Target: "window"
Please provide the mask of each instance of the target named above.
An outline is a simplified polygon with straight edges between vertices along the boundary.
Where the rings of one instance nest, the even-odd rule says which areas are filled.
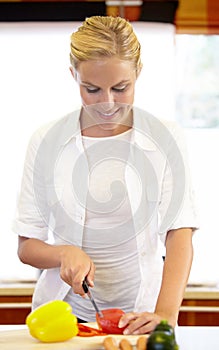
[[[176,108],[176,118],[184,127],[193,128],[219,128],[219,82],[218,78],[219,74],[219,35],[185,35],[181,34],[176,36],[176,61],[177,67],[176,71],[177,83]]]
[[[176,119],[185,129],[190,158],[190,165],[200,218],[200,229],[194,237],[195,256],[190,279],[193,283],[204,283],[215,284],[219,282],[219,274],[218,270],[219,262],[218,248],[219,244],[218,225],[218,211],[219,185],[218,181],[219,175],[219,162],[218,158],[219,138],[219,35],[188,35],[178,34],[176,38]]]

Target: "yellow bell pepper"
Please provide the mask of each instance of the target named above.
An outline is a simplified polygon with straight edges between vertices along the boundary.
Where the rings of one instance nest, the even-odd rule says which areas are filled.
[[[35,338],[43,342],[49,343],[50,342],[60,342],[65,341],[77,335],[78,331],[77,318],[72,312],[72,307],[66,302],[60,300],[56,300],[44,304],[40,306],[28,314],[26,321],[30,334]]]

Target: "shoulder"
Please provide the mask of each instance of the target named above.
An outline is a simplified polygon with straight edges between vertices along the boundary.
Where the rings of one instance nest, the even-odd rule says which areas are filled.
[[[153,132],[156,130],[157,132],[160,128],[160,131],[165,128],[169,131],[173,132],[173,133],[178,130],[182,130],[182,128],[178,123],[177,121],[173,120],[159,118],[145,110],[138,108],[134,107],[134,126],[139,127],[150,130]]]
[[[177,121],[158,118],[144,110],[134,108],[134,127],[137,131],[150,138],[154,143],[154,144],[158,145],[162,148],[170,147],[172,145],[179,142],[179,143],[183,142],[184,138],[184,131]]]
[[[44,124],[37,128],[31,136],[29,142],[29,147],[33,146],[38,147],[43,143],[48,145],[48,144],[52,145],[54,143],[59,144],[64,143],[67,138],[71,137],[74,133],[78,132],[79,126],[79,111],[74,111],[62,117]]]

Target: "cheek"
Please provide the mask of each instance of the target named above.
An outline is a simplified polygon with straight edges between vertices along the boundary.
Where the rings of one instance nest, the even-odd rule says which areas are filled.
[[[126,96],[126,99],[125,97],[123,101],[120,102],[128,103],[129,104],[133,103],[134,97],[133,93],[132,95]]]
[[[88,105],[98,103],[98,98],[97,94],[92,94],[86,93],[88,92],[84,90],[86,89],[80,88],[80,94],[82,102],[84,105]]]
[[[132,90],[128,92],[128,93],[121,97],[120,101],[119,102],[127,103],[128,104],[132,104],[134,100],[134,89],[132,89]]]

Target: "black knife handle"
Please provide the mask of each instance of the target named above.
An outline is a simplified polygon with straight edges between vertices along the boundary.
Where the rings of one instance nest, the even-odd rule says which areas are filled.
[[[83,282],[82,281],[82,286],[85,293],[88,293],[89,289],[89,287],[85,278]]]

